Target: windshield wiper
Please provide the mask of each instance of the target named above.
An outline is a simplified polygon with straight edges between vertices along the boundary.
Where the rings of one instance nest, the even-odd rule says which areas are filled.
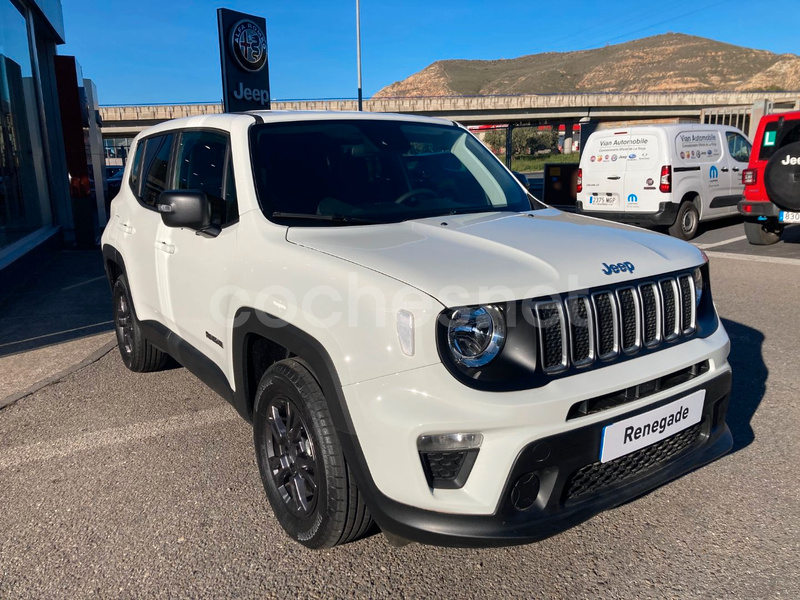
[[[326,215],[299,213],[283,212],[277,211],[272,213],[272,218],[286,218],[304,220],[327,221],[337,223],[354,223],[377,224],[382,222],[378,221],[356,217],[334,214],[336,215]]]

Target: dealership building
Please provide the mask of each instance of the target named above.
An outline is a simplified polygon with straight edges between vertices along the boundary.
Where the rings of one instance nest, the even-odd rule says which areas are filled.
[[[105,218],[103,186],[102,142],[95,89],[91,82],[83,79],[80,67],[73,57],[57,56],[57,46],[66,41],[60,0],[0,0],[0,294],[11,287],[11,283],[46,252],[63,245],[92,245]]]

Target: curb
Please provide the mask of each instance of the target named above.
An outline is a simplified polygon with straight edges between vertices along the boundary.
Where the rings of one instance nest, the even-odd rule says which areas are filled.
[[[118,342],[114,339],[104,345],[82,361],[38,382],[26,389],[0,400],[0,410],[12,405],[22,399],[37,392],[42,389],[96,362],[116,347]]]

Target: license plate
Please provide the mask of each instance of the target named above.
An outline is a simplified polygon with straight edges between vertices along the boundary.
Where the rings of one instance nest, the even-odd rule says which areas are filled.
[[[605,463],[665,439],[699,422],[702,418],[705,390],[699,390],[685,397],[661,407],[604,427],[600,452],[600,462]]]
[[[779,216],[779,221],[783,223],[800,223],[800,212],[796,212],[780,211]]]
[[[589,204],[595,206],[605,206],[614,205],[616,202],[616,197],[612,196],[590,196],[589,200]]]

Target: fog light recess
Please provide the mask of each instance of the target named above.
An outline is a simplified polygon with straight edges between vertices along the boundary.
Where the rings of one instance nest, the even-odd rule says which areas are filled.
[[[459,489],[465,485],[479,452],[483,439],[483,435],[479,433],[451,433],[446,434],[423,435],[418,438],[417,445],[424,473],[430,487],[440,489]]]

